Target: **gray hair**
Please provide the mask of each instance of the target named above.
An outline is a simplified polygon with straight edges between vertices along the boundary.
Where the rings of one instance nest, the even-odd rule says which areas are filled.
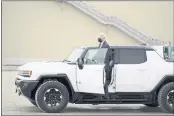
[[[99,35],[99,39],[100,38],[103,40],[105,40],[106,37],[104,33],[100,33]]]

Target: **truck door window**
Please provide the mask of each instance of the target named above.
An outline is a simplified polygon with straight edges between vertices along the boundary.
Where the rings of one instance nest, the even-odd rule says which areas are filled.
[[[89,49],[86,54],[84,58],[84,63],[87,64],[104,64],[104,60],[107,52],[107,48],[102,48],[98,49]]]
[[[119,60],[119,64],[138,64],[143,63],[147,61],[146,54],[145,50],[144,49],[140,49],[128,48],[130,49],[126,48],[120,48],[119,53],[120,55]]]

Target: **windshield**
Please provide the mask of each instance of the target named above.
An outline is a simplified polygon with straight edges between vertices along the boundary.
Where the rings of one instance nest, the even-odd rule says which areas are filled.
[[[72,62],[76,62],[79,57],[80,57],[84,50],[84,48],[75,48],[72,52],[68,57],[66,60]]]

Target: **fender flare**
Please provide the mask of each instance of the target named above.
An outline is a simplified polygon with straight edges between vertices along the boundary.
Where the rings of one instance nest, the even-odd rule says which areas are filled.
[[[58,73],[60,74],[55,74],[51,75],[53,74],[44,75],[40,75],[37,80],[37,81],[41,81],[39,80],[50,77],[59,78],[64,78],[68,83],[72,92],[72,96],[74,92],[75,92],[73,87],[68,77],[65,73]]]
[[[152,90],[153,92],[158,90],[159,89],[163,86],[165,82],[169,80],[174,82],[174,75],[165,75],[160,81]]]

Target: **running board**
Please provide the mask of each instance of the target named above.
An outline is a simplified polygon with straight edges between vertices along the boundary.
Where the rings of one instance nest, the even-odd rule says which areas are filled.
[[[75,104],[150,104],[153,102],[151,100],[143,99],[123,99],[119,100],[121,99],[111,100],[86,100],[88,99],[85,100],[76,102]]]
[[[153,94],[151,93],[129,93],[123,92],[125,93],[110,93],[109,95],[109,99],[106,99],[104,95],[89,94],[85,93],[81,93],[79,94],[77,99],[76,100],[75,104],[127,104],[125,103],[132,104],[149,104],[153,102]]]
[[[146,99],[110,99],[106,100],[108,99],[98,100],[94,99],[96,100],[88,99],[86,99],[82,101],[87,102],[91,102],[89,101],[94,102],[115,102],[113,101],[120,102],[127,102],[138,101],[136,102],[145,101],[149,101]]]

